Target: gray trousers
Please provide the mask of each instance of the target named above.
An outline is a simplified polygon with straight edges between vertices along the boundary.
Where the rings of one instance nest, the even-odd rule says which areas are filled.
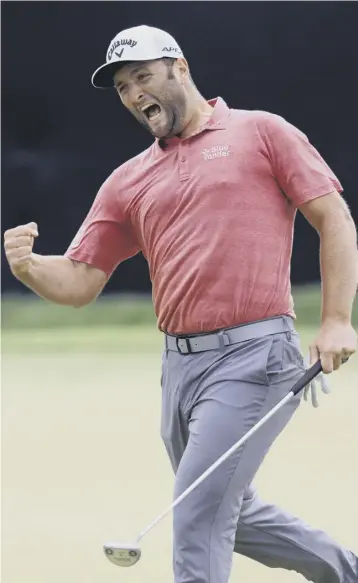
[[[278,507],[260,500],[251,483],[272,444],[291,418],[299,405],[300,395],[289,402],[250,439],[216,470],[173,511],[173,564],[175,583],[228,583],[231,570],[234,551],[273,568],[292,570],[317,583],[358,583],[358,558],[351,552],[343,548],[326,534],[311,527]],[[218,350],[185,355],[169,350],[164,350],[162,373],[162,411],[161,434],[176,475],[174,497],[178,496],[215,461],[286,395],[305,370],[297,332],[285,332],[244,342]]]

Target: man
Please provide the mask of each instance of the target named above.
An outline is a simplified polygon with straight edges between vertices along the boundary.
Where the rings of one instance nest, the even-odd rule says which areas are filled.
[[[148,260],[159,329],[164,331],[162,436],[176,474],[175,497],[189,485],[284,396],[305,369],[294,324],[295,315],[290,292],[290,263],[295,215],[298,208],[320,235],[322,287],[322,323],[310,350],[311,364],[320,358],[325,373],[331,373],[356,351],[357,338],[350,319],[356,288],[356,228],[341,194],[342,186],[303,133],[278,116],[266,112],[229,109],[221,97],[207,102],[195,87],[181,49],[171,36],[156,28],[141,26],[120,32],[109,45],[106,62],[92,75],[95,87],[115,87],[123,104],[155,138],[151,147],[115,170],[103,184],[83,224],[64,256],[39,256],[31,251],[38,231],[34,222],[5,232],[5,249],[13,275],[39,295],[56,303],[80,307],[96,299],[118,264],[141,251]],[[264,457],[299,405],[297,396],[174,510],[174,573],[176,583],[228,583],[234,550],[269,566],[294,570],[315,583],[352,583],[358,581],[358,558],[324,533],[314,529],[279,508],[259,499],[251,483]]]

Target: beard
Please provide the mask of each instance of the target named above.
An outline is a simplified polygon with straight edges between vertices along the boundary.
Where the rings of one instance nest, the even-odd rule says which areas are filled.
[[[153,99],[160,109],[160,113],[157,118],[149,119],[145,113],[138,113],[138,111],[131,111],[140,124],[156,138],[170,138],[179,135],[185,126],[187,106],[185,94],[175,79],[173,79],[174,83],[171,83],[172,87],[167,88],[156,98],[153,94]]]
[[[164,105],[160,102],[160,118],[157,123],[153,124],[151,122],[144,114],[140,115],[134,114],[134,115],[141,125],[155,137],[160,138],[167,138],[172,137],[177,134],[176,130],[178,125],[177,122],[177,115],[175,109],[168,105]]]

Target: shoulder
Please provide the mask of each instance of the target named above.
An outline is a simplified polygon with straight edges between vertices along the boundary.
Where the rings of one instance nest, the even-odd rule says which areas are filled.
[[[236,124],[245,125],[259,128],[260,129],[265,129],[268,127],[283,126],[290,123],[286,119],[279,115],[274,113],[263,110],[252,110],[234,109],[230,109],[230,121]]]
[[[254,132],[263,146],[267,148],[275,142],[308,142],[306,134],[281,115],[262,110],[239,110],[233,109],[230,110],[232,121],[239,129],[248,128],[249,131]]]

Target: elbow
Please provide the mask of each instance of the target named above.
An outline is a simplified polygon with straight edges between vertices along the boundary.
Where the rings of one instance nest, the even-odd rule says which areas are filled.
[[[317,230],[321,236],[324,233],[338,232],[346,234],[348,237],[354,239],[355,243],[357,240],[357,229],[355,223],[353,219],[350,215],[341,215],[337,214],[336,216],[329,216],[325,217],[320,226]]]
[[[344,227],[349,235],[350,238],[355,248],[357,247],[357,229],[354,221],[352,217],[350,217],[350,219],[346,221],[345,227]]]
[[[70,297],[68,304],[75,308],[83,308],[95,301],[100,294],[106,282],[105,274],[98,270],[92,269],[84,269],[83,277],[76,279],[71,287]]]
[[[75,301],[76,302],[71,302],[71,307],[77,309],[87,306],[85,305],[89,305],[85,302]]]
[[[356,237],[357,235],[357,228],[354,220],[352,216],[349,212],[348,212],[344,214],[343,218],[342,223],[344,226],[343,228],[350,230]]]
[[[88,294],[79,295],[73,298],[70,304],[72,307],[77,309],[85,307],[89,305],[95,301],[98,295],[99,294],[91,294],[91,295],[87,293]]]
[[[89,300],[85,298],[83,299],[79,298],[75,298],[77,299],[71,301],[71,307],[78,309],[81,308],[85,307],[91,303],[92,303],[93,300]]]

